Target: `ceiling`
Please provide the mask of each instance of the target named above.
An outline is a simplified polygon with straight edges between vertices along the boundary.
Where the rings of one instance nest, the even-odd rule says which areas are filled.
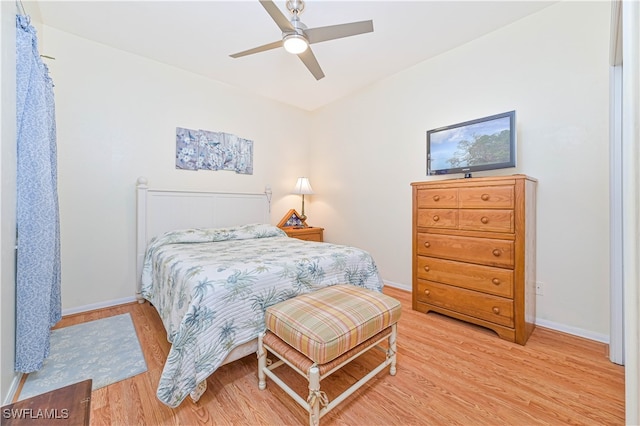
[[[373,19],[374,32],[312,45],[312,49],[326,76],[317,82],[297,57],[278,49],[236,59],[230,58],[230,54],[282,39],[280,30],[257,0],[204,1],[69,1],[42,0],[35,2],[24,1],[28,12],[45,25],[125,51],[156,60],[306,110],[312,111],[423,61],[461,45],[549,6],[555,1],[376,1],[307,0],[301,19],[309,28]],[[289,16],[284,0],[276,3],[285,16]]]

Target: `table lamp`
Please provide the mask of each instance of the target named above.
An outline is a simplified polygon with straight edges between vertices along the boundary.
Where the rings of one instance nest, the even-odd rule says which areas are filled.
[[[304,207],[304,199],[305,195],[309,195],[314,194],[314,192],[307,177],[299,177],[293,190],[292,193],[302,195],[302,206],[300,219],[304,221],[307,218],[305,214]]]

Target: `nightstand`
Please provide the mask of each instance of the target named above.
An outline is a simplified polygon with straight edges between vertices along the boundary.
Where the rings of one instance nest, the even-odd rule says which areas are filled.
[[[301,228],[291,227],[284,227],[282,228],[290,238],[291,237],[303,240],[312,241],[323,242],[323,232],[324,228],[316,227],[305,227]]]

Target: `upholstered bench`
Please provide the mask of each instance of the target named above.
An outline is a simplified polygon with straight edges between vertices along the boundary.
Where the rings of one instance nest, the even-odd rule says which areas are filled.
[[[397,322],[401,313],[401,303],[395,299],[378,292],[351,285],[335,285],[287,300],[267,308],[265,316],[266,330],[258,338],[258,365],[259,389],[266,389],[266,375],[309,412],[310,425],[318,425],[320,418],[358,389],[389,364],[391,376],[396,374],[396,352]],[[385,359],[371,371],[330,402],[320,387],[320,381],[375,346],[387,353]],[[309,381],[309,396],[304,399],[272,371],[285,363]],[[267,365],[267,350],[280,360]]]

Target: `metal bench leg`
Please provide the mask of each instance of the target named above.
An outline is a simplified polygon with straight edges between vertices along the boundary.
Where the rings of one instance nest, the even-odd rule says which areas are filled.
[[[267,352],[264,347],[263,342],[264,333],[260,333],[258,337],[258,347],[257,351],[258,363],[258,385],[260,390],[264,390],[266,387],[266,377],[264,371],[266,367],[267,363]]]

